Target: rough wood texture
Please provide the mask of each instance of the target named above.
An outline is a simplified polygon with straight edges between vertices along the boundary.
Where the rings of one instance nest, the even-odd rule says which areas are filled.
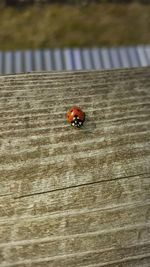
[[[150,176],[150,68],[76,72],[33,73],[0,77],[0,234],[0,266],[37,266],[71,267],[81,266],[142,267],[150,266]],[[66,122],[65,115],[68,108],[73,105],[79,105],[86,113],[86,121],[82,129],[75,129]]]

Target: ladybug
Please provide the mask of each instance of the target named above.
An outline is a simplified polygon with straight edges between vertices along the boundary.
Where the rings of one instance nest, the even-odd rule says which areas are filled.
[[[79,108],[75,106],[71,107],[68,111],[66,115],[67,116],[67,120],[71,123],[71,125],[76,127],[79,128],[82,126],[85,119],[85,115],[83,111]]]

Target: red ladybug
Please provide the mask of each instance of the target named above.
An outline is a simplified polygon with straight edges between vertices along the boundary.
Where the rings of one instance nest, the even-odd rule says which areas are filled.
[[[66,115],[67,116],[67,120],[72,124],[70,125],[80,128],[82,126],[85,119],[85,115],[83,111],[79,108],[75,106],[74,106],[72,107],[71,107],[68,111]]]

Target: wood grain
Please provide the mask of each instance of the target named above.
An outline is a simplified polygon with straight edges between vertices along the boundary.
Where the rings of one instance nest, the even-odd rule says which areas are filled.
[[[129,266],[150,267],[150,126],[150,68],[132,68],[115,70],[37,73],[4,76],[0,76],[0,266],[69,266],[86,266],[90,267],[103,266],[124,267]],[[75,129],[68,124],[65,117],[65,112],[73,105],[78,105],[86,114],[86,120],[82,129]]]

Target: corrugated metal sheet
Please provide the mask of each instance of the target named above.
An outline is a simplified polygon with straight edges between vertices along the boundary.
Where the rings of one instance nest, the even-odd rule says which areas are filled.
[[[67,70],[95,69],[118,68],[131,67],[150,66],[150,46],[135,46],[115,48],[84,48],[82,49],[78,48],[72,49],[68,48],[62,49],[28,50],[11,52],[13,51],[0,52],[0,74],[6,74],[26,72],[36,71]]]

